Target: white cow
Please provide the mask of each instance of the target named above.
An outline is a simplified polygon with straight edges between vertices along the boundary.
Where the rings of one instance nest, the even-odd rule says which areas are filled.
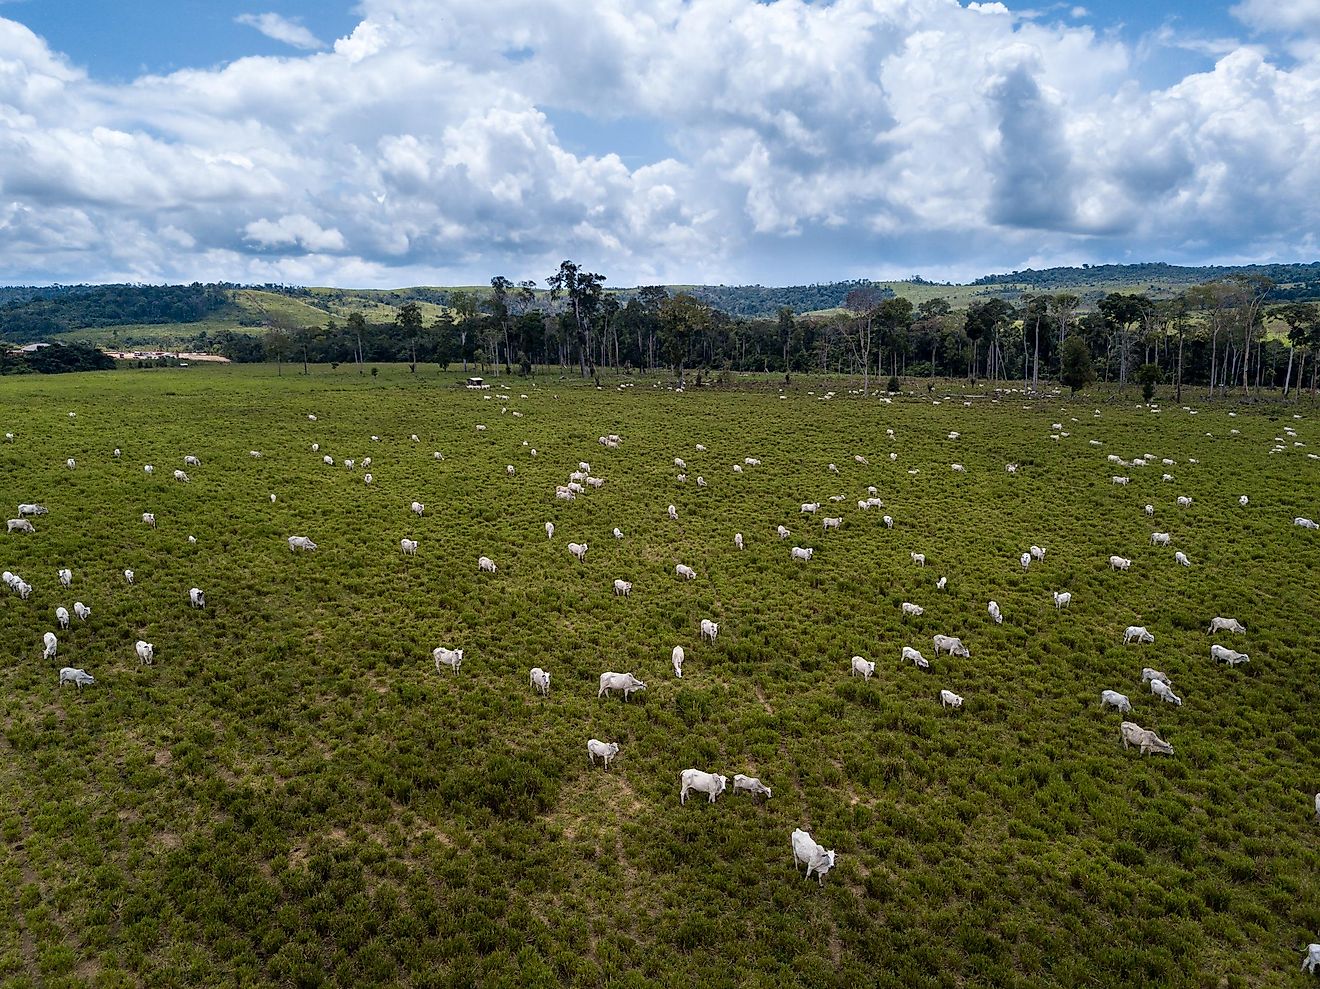
[[[330,466],[334,466],[334,459],[329,455],[323,455],[323,464]]]
[[[287,542],[291,551],[301,550],[306,551],[313,551],[317,549],[317,545],[309,537],[295,535],[288,538]]]
[[[901,602],[901,611],[904,616],[910,615],[915,617],[919,617],[924,614],[924,608],[914,603],[908,602]]]
[[[60,629],[68,629],[70,621],[68,610],[61,606],[55,609],[56,618]]]
[[[1207,633],[1212,634],[1217,631],[1224,630],[1237,633],[1245,633],[1246,629],[1240,622],[1233,618],[1215,617],[1211,622]]]
[[[824,531],[841,528],[843,517],[825,517],[823,520],[823,525]]]
[[[1024,570],[1028,570],[1032,562],[1032,558],[1029,552],[1023,552],[1019,558],[1019,563]]]
[[[423,516],[425,509],[424,504],[417,501],[413,501],[410,506],[410,510],[419,517]]]
[[[193,455],[187,455],[184,459],[185,466],[201,466],[200,459]]]
[[[1131,567],[1132,560],[1114,555],[1109,557],[1109,562],[1111,569],[1127,571]]]
[[[67,469],[74,469],[76,466],[76,462],[73,458],[69,458],[65,461]]]
[[[18,517],[43,515],[48,513],[48,509],[44,506],[38,504],[28,503],[18,504]]]
[[[814,552],[814,548],[805,548],[794,546],[791,550],[791,558],[795,560],[810,561]]]
[[[125,569],[123,572],[126,582],[131,585],[134,583],[135,577],[135,572],[131,569]]]
[[[1033,560],[1040,561],[1044,560],[1046,553],[1046,549],[1037,545],[1033,545],[1029,547],[1029,552]]]
[[[817,875],[818,883],[823,886],[823,876],[835,866],[835,852],[824,848],[815,842],[807,832],[799,828],[794,830],[791,836],[795,870],[800,865],[806,865],[805,878],[809,880],[813,871]]]
[[[703,476],[698,475],[696,479],[696,483],[698,487],[703,487],[707,486],[706,482]]]
[[[885,515],[881,518],[883,522],[887,529],[892,529],[894,525],[894,520],[892,516],[889,515]]]
[[[942,576],[936,583],[937,589],[942,591],[946,589],[947,585],[947,576]]]
[[[1145,504],[1144,509],[1145,515],[1148,517],[1152,517],[1154,514],[1154,506],[1150,504]]]
[[[734,543],[736,547],[740,551],[744,549],[744,541],[742,533],[739,532],[734,534]]]
[[[1056,609],[1061,609],[1070,605],[1072,597],[1071,592],[1053,592],[1053,598]]]
[[[924,554],[915,552],[910,552],[911,561],[919,566],[924,568],[926,562],[926,558]]]
[[[1154,637],[1145,626],[1128,626],[1124,631],[1124,643],[1125,645],[1135,641],[1139,643],[1154,643]]]
[[[735,796],[739,791],[745,791],[752,794],[754,801],[757,795],[771,798],[771,788],[765,785],[757,778],[747,776],[743,774],[736,774],[733,778],[733,788]]]
[[[940,689],[940,698],[942,707],[962,708],[964,697],[946,689]]]
[[[678,564],[675,568],[676,574],[684,579],[691,580],[696,578],[697,574],[693,568],[683,564]]]
[[[620,540],[624,538],[624,534],[619,527],[614,527],[612,531],[612,535],[616,540]]]
[[[685,804],[686,797],[689,791],[694,790],[708,794],[708,803],[715,803],[717,797],[726,790],[728,782],[728,776],[708,773],[692,768],[681,771],[680,805]]]
[[[708,619],[702,619],[700,623],[700,636],[702,640],[709,640],[712,644],[716,639],[719,632],[719,624]]]
[[[1241,495],[1238,500],[1240,507],[1246,507],[1249,503],[1249,498],[1245,495]]]
[[[154,644],[141,640],[137,640],[135,644],[135,649],[141,664],[148,665],[152,665],[154,661]]]
[[[996,601],[991,600],[988,605],[988,612],[991,618],[998,624],[1002,624],[1003,620],[1002,614],[999,606]]]
[[[43,652],[43,659],[48,659],[53,658],[57,655],[58,645],[58,640],[56,636],[53,632],[46,632],[43,636],[44,651]]]
[[[143,513],[142,517],[142,521],[153,529],[156,528],[156,518],[154,513]]]
[[[145,474],[150,475],[154,474],[154,466],[150,464],[146,464],[143,468]]]
[[[7,526],[8,532],[21,531],[19,532],[35,533],[35,529],[31,523],[26,519],[19,518],[7,520]]]
[[[1176,696],[1170,686],[1162,681],[1156,679],[1149,681],[1152,695],[1157,696],[1166,702],[1182,707],[1182,699]]]
[[[670,504],[667,509],[668,517],[672,520],[677,520],[678,516],[676,507],[672,504]]]
[[[791,535],[791,531],[781,524],[777,528],[777,533],[780,539],[783,540]]]
[[[936,634],[932,640],[937,657],[942,651],[946,651],[952,656],[969,657],[969,651],[963,644],[960,638]]]
[[[687,465],[685,461],[681,458],[676,457],[673,462],[674,466],[675,466],[681,469],[686,469]]]
[[[1127,486],[1130,482],[1130,478],[1125,476],[1114,476],[1110,478],[1112,484],[1123,486]]]
[[[601,674],[598,698],[614,690],[619,690],[623,692],[625,702],[629,700],[632,693],[646,689],[646,684],[631,673],[607,672]]]
[[[1313,530],[1320,529],[1320,524],[1309,518],[1303,517],[1295,517],[1293,520],[1293,525]]]
[[[530,672],[530,682],[531,686],[544,696],[548,696],[550,681],[550,674],[546,671],[539,667],[533,667]]]
[[[1192,566],[1191,562],[1184,552],[1176,551],[1174,557],[1177,564],[1181,566],[1188,567]]]
[[[587,747],[590,765],[594,767],[594,759],[600,756],[604,761],[604,767],[608,771],[610,761],[617,756],[619,749],[618,743],[607,743],[593,738],[588,740]]]
[[[904,662],[911,661],[918,669],[929,669],[930,665],[929,662],[919,651],[912,647],[904,646],[902,649],[902,659]]]
[[[61,687],[67,683],[74,683],[80,691],[83,686],[95,685],[95,678],[82,669],[66,667],[60,670],[59,677],[59,683]]]
[[[580,561],[584,561],[588,548],[588,544],[584,543],[581,544],[573,542],[568,543],[568,549],[571,554]]]
[[[545,531],[549,540],[553,539],[555,528],[553,522],[546,522],[544,526]]]
[[[366,473],[363,478],[364,483],[369,485],[373,483],[374,479],[373,475],[370,473]]]
[[[1171,534],[1167,532],[1154,532],[1151,536],[1151,545],[1168,546],[1171,540]]]
[[[802,503],[800,506],[800,514],[814,514],[821,508],[820,503]]]
[[[959,463],[955,463],[951,465],[951,469],[953,472],[964,473],[966,472],[965,466]]]
[[[1249,662],[1249,654],[1238,652],[1229,648],[1215,644],[1211,646],[1211,656],[1212,660],[1225,662],[1229,665],[1237,665],[1243,663]]]
[[[869,662],[860,656],[853,656],[851,660],[850,677],[859,673],[863,675],[865,681],[869,681],[870,677],[874,674],[875,664],[873,661]]]
[[[1130,699],[1125,695],[1113,690],[1103,690],[1101,693],[1101,705],[1102,709],[1108,706],[1116,707],[1120,713],[1127,713],[1131,711],[1131,706]]]
[[[619,595],[629,597],[633,586],[632,582],[616,578],[613,582],[613,587],[615,595]]]
[[[204,593],[200,588],[194,587],[189,589],[189,598],[191,607],[198,608],[205,608],[205,598]]]
[[[457,673],[463,659],[463,649],[453,650],[443,647],[436,647],[432,652],[437,673],[441,673],[441,664],[450,666],[453,672]]]
[[[1314,974],[1320,966],[1320,943],[1312,943],[1307,947],[1301,969],[1309,974]],[[1317,796],[1317,816],[1320,817],[1320,793]]]
[[[65,568],[58,569],[58,576],[60,584],[66,587],[71,586],[73,575],[71,569]]]
[[[1188,507],[1192,504],[1193,500],[1192,498],[1184,496],[1180,496],[1175,500],[1180,507]]]
[[[173,471],[174,480],[186,483],[191,481],[189,475],[183,470],[177,469]]]
[[[497,569],[496,565],[492,559],[483,555],[479,557],[478,565],[480,572],[496,573]]]
[[[403,538],[400,540],[401,552],[405,555],[415,556],[418,548],[418,540]]]
[[[80,601],[75,601],[74,606],[74,613],[81,621],[85,621],[92,613],[91,609]]]
[[[677,678],[682,678],[682,669],[685,658],[685,653],[682,646],[675,646],[672,651],[671,656],[671,661]]]
[[[1142,673],[1143,683],[1147,683],[1153,680],[1159,680],[1167,684],[1171,682],[1167,674],[1161,671],[1151,668],[1143,668]]]
[[[1134,723],[1125,721],[1120,724],[1120,736],[1125,750],[1132,744],[1138,747],[1142,755],[1153,753],[1173,755],[1173,748],[1170,744],[1159,738],[1153,730],[1144,729]]]

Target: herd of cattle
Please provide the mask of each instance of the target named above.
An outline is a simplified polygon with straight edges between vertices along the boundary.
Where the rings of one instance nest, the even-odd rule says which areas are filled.
[[[835,852],[821,846],[800,827],[790,837],[795,866],[805,866],[807,879],[814,874],[820,883],[835,864]],[[684,805],[690,792],[704,793],[712,804],[728,789],[729,776],[689,767],[680,773],[679,800]],[[1173,746],[1151,730],[1124,719],[1118,727],[1122,748],[1135,747],[1142,754],[1174,754]],[[555,487],[555,500],[571,502],[606,483],[584,459],[569,474],[566,483]],[[633,694],[646,689],[646,683],[630,672],[604,671],[599,678],[598,698],[618,692],[626,702]],[[1166,672],[1143,666],[1140,679],[1154,697],[1180,708],[1183,704]],[[36,533],[32,519],[45,515],[48,509],[37,503],[19,504],[17,517],[7,521],[8,533]],[[959,637],[936,633],[931,640],[935,657],[970,658],[970,651]],[[590,767],[599,759],[607,770],[620,753],[620,744],[589,737],[586,744]],[[440,646],[431,653],[436,669],[459,673],[465,650]],[[1128,460],[1109,453],[1107,463],[1125,467],[1174,466],[1175,460],[1145,453]],[[754,777],[738,773],[732,777],[733,791],[769,799],[772,789]],[[1213,641],[1209,648],[1211,661],[1235,667],[1250,661],[1249,655]],[[1124,716],[1133,710],[1129,696],[1108,686],[1100,691],[1100,709],[1112,708]],[[96,678],[80,667],[61,667],[58,685],[93,686]],[[1246,634],[1246,625],[1234,618],[1216,616],[1209,622],[1208,633]],[[1154,635],[1144,626],[1132,625],[1123,631],[1123,644],[1154,644]],[[1015,560],[1023,570],[1046,560],[1046,548],[1032,544]],[[535,666],[529,672],[530,689],[548,697],[551,673]],[[848,674],[871,681],[876,662],[852,655]],[[900,660],[930,672],[933,664],[912,645],[903,645]],[[32,592],[32,584],[6,569],[3,582],[25,600]],[[866,487],[867,497],[855,500],[859,512],[885,508],[875,485]],[[964,709],[964,697],[946,687],[936,692],[942,708]],[[791,545],[789,560],[810,565],[816,550],[812,546]],[[699,627],[700,640],[713,643],[721,631],[718,623],[702,618]],[[316,551],[317,544],[305,535],[287,537],[289,551]],[[43,659],[55,659],[60,645],[55,631],[43,634]],[[143,665],[154,662],[154,645],[138,639],[134,651]],[[683,678],[684,647],[673,646],[671,660],[675,678]],[[1302,446],[1292,426],[1287,426],[1271,452],[1281,452],[1288,441]],[[575,560],[585,562],[589,543],[569,541],[566,549]],[[680,561],[673,570],[682,581],[699,579],[696,569]],[[804,501],[798,505],[798,515],[816,516],[823,506],[821,501]],[[1051,593],[1056,610],[1071,606],[1072,592],[1056,590]],[[627,598],[634,588],[630,579],[613,578],[613,592]],[[842,528],[845,516],[823,516],[822,534]],[[920,617],[926,609],[912,601],[901,603],[901,617]],[[1133,560],[1113,554],[1106,561],[1113,570],[1129,571]],[[760,458],[746,457],[730,466],[734,473],[761,466]],[[202,609],[207,605],[202,589],[194,587],[189,590],[189,606]],[[1311,945],[1303,968],[1320,968],[1320,945]],[[93,610],[81,601],[73,602],[73,613],[81,623],[89,620]],[[70,627],[70,612],[62,604],[54,609],[60,631]],[[1153,546],[1170,547],[1173,538],[1170,532],[1153,532],[1150,541]],[[483,554],[477,562],[480,573],[498,574],[497,563]],[[617,450],[624,441],[612,433],[597,440],[605,450]],[[995,624],[1006,620],[998,601],[991,599],[986,608]],[[73,570],[63,566],[56,571],[60,587],[69,588],[73,582]],[[418,541],[404,536],[399,543],[403,555],[417,555]],[[688,464],[676,455],[677,483],[687,483]],[[1301,516],[1292,518],[1293,525],[1314,531],[1320,524]],[[792,531],[782,521],[772,530],[780,540],[790,539]],[[1062,423],[1052,424],[1051,440],[1069,436]],[[182,458],[185,467],[202,468],[200,457],[190,454]],[[1173,503],[1186,510],[1194,504],[1191,496],[1179,495]],[[1193,565],[1185,554],[1176,550],[1173,562],[1185,568]],[[927,561],[924,553],[911,552],[911,563],[924,569]],[[425,513],[425,504],[412,500],[408,511],[419,517]],[[156,527],[156,514],[147,511],[140,515],[145,526]],[[178,483],[190,483],[190,474],[180,468],[172,473]],[[741,531],[731,536],[736,549],[743,550],[747,541]],[[1126,487],[1131,479],[1125,475],[1112,475],[1112,484]],[[947,589],[947,576],[932,582],[937,592]],[[544,522],[547,539],[554,540],[555,523]],[[666,513],[669,520],[678,520],[677,506],[669,504]],[[894,517],[885,513],[882,520],[888,530],[897,524]],[[352,471],[359,465],[355,459],[343,459],[342,466]],[[1240,495],[1236,504],[1244,510],[1251,503],[1247,495]],[[1017,476],[1021,466],[1009,462],[1006,473]],[[952,472],[967,473],[963,463],[951,463]],[[828,497],[835,504],[849,500],[842,493]],[[134,583],[133,570],[122,571],[127,584]],[[859,454],[852,459],[858,464],[869,465],[869,459]],[[1154,505],[1141,506],[1146,517],[1154,516]],[[707,487],[705,475],[696,475],[696,486]],[[625,537],[617,526],[610,533],[616,541]],[[335,466],[334,458],[327,454],[321,459],[326,466]],[[946,440],[956,443],[961,434],[950,431]],[[836,464],[825,465],[830,475],[840,473]],[[362,469],[372,466],[371,457],[361,458]],[[1316,817],[1320,821],[1320,794],[1316,794]],[[697,454],[707,453],[705,444],[696,443]],[[72,457],[64,462],[69,469],[78,469]],[[142,467],[147,475],[154,474],[154,464]],[[1164,471],[1162,481],[1174,482],[1173,475]],[[885,431],[891,444],[895,439],[893,429]],[[364,482],[372,484],[372,474],[363,473]],[[312,443],[312,453],[320,452],[320,443]],[[113,459],[121,458],[121,449],[113,450]],[[507,464],[506,473],[514,475],[515,467]],[[437,450],[434,459],[445,459]]]

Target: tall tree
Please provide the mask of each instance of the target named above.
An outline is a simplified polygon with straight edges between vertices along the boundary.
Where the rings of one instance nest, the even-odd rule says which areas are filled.
[[[579,360],[582,378],[589,375],[589,364],[594,374],[594,365],[591,359],[591,329],[594,315],[602,297],[602,286],[606,276],[585,271],[571,260],[564,260],[557,271],[546,279],[552,300],[567,297],[577,334],[579,349]]]
[[[991,339],[998,331],[999,325],[1010,317],[1014,308],[1002,298],[993,297],[984,301],[970,303],[964,321],[964,332],[972,344],[972,359],[968,374],[974,376],[975,370],[977,346],[980,339]]]
[[[1095,373],[1090,351],[1084,339],[1079,334],[1072,334],[1065,340],[1062,355],[1062,367],[1061,380],[1063,384],[1069,387],[1072,395],[1095,380]]]
[[[410,301],[401,306],[397,311],[395,321],[407,341],[409,348],[410,361],[409,366],[412,373],[416,373],[418,342],[423,330],[424,318],[420,307],[416,302]]]
[[[901,296],[894,296],[880,301],[876,309],[876,318],[884,343],[888,346],[891,356],[891,374],[896,377],[899,371],[898,360],[900,352],[906,354],[908,350],[909,333],[914,320],[914,309],[910,300]]]
[[[450,294],[448,304],[454,315],[455,327],[459,340],[463,371],[467,373],[470,354],[469,337],[475,325],[473,321],[478,314],[479,304],[473,293],[465,291],[455,291]]]
[[[277,376],[282,376],[282,364],[291,355],[293,348],[293,342],[291,336],[284,327],[271,325],[267,330],[264,341],[264,348],[267,359],[274,358],[277,363]]]
[[[782,348],[785,383],[790,382],[790,363],[789,358],[790,348],[796,332],[793,308],[785,306],[778,309],[777,316],[778,337]]]
[[[850,350],[856,360],[861,364],[863,377],[863,396],[869,396],[869,379],[870,357],[878,312],[883,296],[880,290],[873,286],[863,286],[849,292],[845,301],[845,307],[851,315],[842,329]]]
[[[1239,273],[1231,276],[1230,281],[1237,285],[1239,298],[1239,317],[1243,329],[1244,339],[1242,361],[1242,383],[1244,395],[1250,395],[1248,367],[1253,336],[1260,328],[1260,313],[1266,298],[1276,284],[1272,279],[1262,274]]]
[[[1059,293],[1052,296],[1050,302],[1050,310],[1056,321],[1058,329],[1057,343],[1061,354],[1067,332],[1080,304],[1080,297],[1067,293]]]
[[[705,305],[688,293],[680,293],[660,303],[660,322],[662,337],[671,361],[677,370],[680,388],[685,386],[685,366],[692,342],[697,335],[709,325],[710,313]]]
[[[483,305],[495,321],[503,335],[505,374],[511,374],[510,329],[513,318],[513,310],[512,291],[515,287],[511,280],[502,275],[497,275],[490,280],[491,294]]]
[[[1033,342],[1031,366],[1031,393],[1039,392],[1040,344],[1040,326],[1047,324],[1050,313],[1050,296],[1041,294],[1024,296],[1023,301],[1025,305],[1023,320],[1024,338],[1028,327],[1031,329]],[[1024,365],[1024,380],[1026,376],[1026,370]]]
[[[1127,386],[1131,328],[1143,321],[1148,311],[1153,310],[1153,304],[1147,296],[1135,294],[1109,293],[1099,300],[1098,307],[1118,336],[1119,364],[1119,380],[1120,390]]]
[[[358,367],[359,375],[363,374],[364,355],[363,350],[362,337],[367,328],[367,324],[364,315],[358,311],[350,313],[347,319],[347,330],[353,335],[356,344],[355,351],[355,360]]]
[[[1305,348],[1320,322],[1320,307],[1315,303],[1289,303],[1274,308],[1269,315],[1285,324],[1288,328],[1289,356],[1282,397],[1287,397],[1291,382],[1295,351],[1303,348],[1303,363],[1305,359]],[[1299,390],[1304,368],[1299,368],[1297,377]]]

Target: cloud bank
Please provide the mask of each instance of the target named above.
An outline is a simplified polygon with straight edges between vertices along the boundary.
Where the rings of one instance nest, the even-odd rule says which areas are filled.
[[[1314,259],[1320,220],[1320,21],[1310,0],[1283,17],[1274,5],[1248,0],[1234,10],[1251,39],[1226,46],[1205,69],[1161,88],[1142,84],[1142,61],[1178,39],[1129,45],[1060,9],[1057,18],[996,3],[960,5],[954,0],[690,0],[363,0],[356,29],[326,49],[305,27],[265,14],[244,22],[307,52],[108,84],[93,78],[16,21],[0,19],[0,281],[237,280],[372,286],[485,281],[493,274],[542,278],[569,256],[625,285],[655,281],[776,283],[920,273],[937,279],[1055,263],[1137,260],[1205,262]],[[569,114],[600,125],[595,140],[567,142],[555,125]]]

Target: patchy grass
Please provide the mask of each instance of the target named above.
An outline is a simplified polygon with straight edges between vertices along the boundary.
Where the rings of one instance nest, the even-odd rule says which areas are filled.
[[[1320,932],[1316,638],[1320,541],[1289,521],[1319,511],[1314,409],[1166,410],[1075,402],[863,400],[806,377],[781,401],[773,389],[674,393],[649,378],[619,392],[546,376],[473,394],[447,376],[386,367],[377,380],[321,368],[309,377],[248,366],[4,380],[0,472],[7,500],[46,503],[35,534],[5,536],[2,565],[35,585],[29,601],[0,589],[0,903],[0,980],[17,985],[181,983],[788,986],[1301,985],[1300,949]],[[760,775],[775,797],[678,805],[678,773],[686,767]],[[1104,687],[1131,695],[1134,719],[1174,744],[1176,756],[1141,758],[1118,745],[1118,715],[1097,708]],[[840,856],[822,888],[793,874],[788,833],[802,825]],[[1215,614],[1237,616],[1250,632],[1221,641],[1252,654],[1237,670],[1211,664],[1206,624]],[[41,661],[41,635],[75,599],[92,606],[92,619],[61,634],[58,662]],[[649,684],[631,703],[595,698],[604,669],[633,671]],[[552,495],[580,459],[607,483],[570,505]],[[1176,709],[1143,691],[1141,666],[1165,669],[1185,703]],[[589,736],[621,742],[614,768],[588,770],[584,749]],[[81,693],[55,686],[57,665],[84,666],[99,682]],[[439,644],[466,650],[461,673],[437,675],[428,652]],[[930,635],[960,634],[971,657],[934,659]],[[846,521],[828,537],[797,505],[810,499]],[[373,458],[374,485],[320,456]],[[1118,469],[1103,459],[1147,452],[1178,464]],[[878,661],[871,683],[847,676],[853,653]],[[905,643],[933,659],[930,675],[898,662]],[[1126,624],[1149,625],[1154,645],[1122,647]],[[1309,446],[1267,454],[1286,424]],[[531,665],[552,671],[548,699],[528,688]],[[169,478],[186,453],[202,458],[186,486]],[[968,698],[961,713],[939,708],[941,686]],[[698,642],[699,618],[721,621],[717,644]],[[1048,551],[1025,573],[1016,558],[1032,542]],[[319,551],[291,555],[288,535],[311,535]],[[155,642],[155,666],[138,665],[135,639]],[[688,650],[682,681],[668,667],[674,644]],[[789,562],[793,543],[817,548],[810,564]],[[1056,613],[1049,592],[1072,590],[1072,609]],[[1134,558],[1131,573],[1109,571],[1111,552]],[[870,483],[885,510],[857,511]],[[567,540],[590,543],[585,564],[568,556]],[[1153,528],[1173,532],[1171,549],[1149,546]],[[634,581],[631,599],[613,597],[613,577]],[[920,619],[900,619],[904,599],[926,606]],[[192,585],[206,589],[206,610],[187,607]],[[402,536],[421,541],[415,560],[398,552]],[[610,431],[625,437],[615,452],[595,443]],[[479,554],[497,561],[498,574],[477,574]],[[674,456],[687,459],[689,483],[677,484]],[[74,569],[73,588],[57,585],[58,566]]]

